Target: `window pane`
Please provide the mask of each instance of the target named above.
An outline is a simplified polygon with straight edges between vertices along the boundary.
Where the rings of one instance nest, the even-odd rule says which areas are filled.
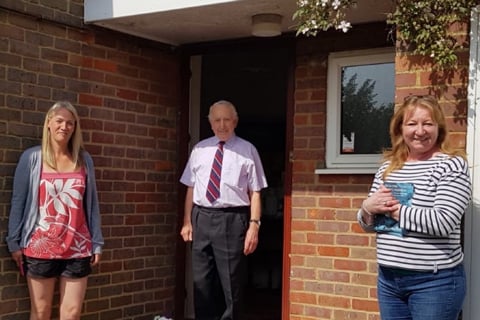
[[[394,80],[395,68],[394,63],[381,63],[368,65],[348,66],[342,67],[341,108],[341,128],[342,136],[340,149],[342,154],[378,154],[382,152],[384,148],[390,147],[389,130],[389,123],[394,110]]]

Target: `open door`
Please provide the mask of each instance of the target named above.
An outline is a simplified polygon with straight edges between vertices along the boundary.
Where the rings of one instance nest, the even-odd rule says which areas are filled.
[[[293,94],[288,90],[293,90],[289,82],[292,78],[292,57],[290,47],[284,44],[274,46],[265,43],[254,45],[221,46],[217,44],[214,49],[205,50],[200,54],[192,55],[190,59],[190,97],[189,120],[190,148],[198,141],[212,135],[207,116],[210,105],[219,100],[229,100],[236,106],[239,116],[239,123],[236,130],[237,135],[253,143],[259,152],[266,173],[269,186],[262,194],[262,225],[259,235],[259,244],[256,252],[248,257],[248,278],[245,309],[248,319],[269,320],[277,320],[282,318],[282,292],[284,277],[284,242],[285,212],[290,209],[285,207],[285,192],[291,188],[285,186],[291,181],[287,161],[291,143],[288,139],[287,130],[293,119],[287,117],[289,108],[293,108]],[[189,249],[187,245],[185,259],[185,286],[186,290],[185,309],[185,319],[194,319],[193,306],[193,296],[191,284],[191,265]]]

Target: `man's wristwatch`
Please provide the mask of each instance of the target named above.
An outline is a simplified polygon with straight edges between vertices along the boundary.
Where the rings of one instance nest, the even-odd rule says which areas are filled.
[[[256,219],[252,219],[248,222],[252,223],[256,223],[258,226],[259,228],[261,225],[261,221]]]

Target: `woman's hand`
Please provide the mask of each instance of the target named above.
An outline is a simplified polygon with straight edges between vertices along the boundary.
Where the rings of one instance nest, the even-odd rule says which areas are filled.
[[[399,201],[392,196],[391,190],[387,188],[382,184],[379,189],[363,202],[363,208],[367,213],[372,214],[376,214],[389,212],[393,212],[397,211],[397,217],[398,219]]]
[[[100,261],[101,255],[102,254],[94,254],[91,259],[91,265],[92,267],[98,265]]]
[[[16,264],[18,268],[22,268],[23,260],[23,255],[21,250],[17,250],[19,251],[12,252],[11,255],[12,259]]]

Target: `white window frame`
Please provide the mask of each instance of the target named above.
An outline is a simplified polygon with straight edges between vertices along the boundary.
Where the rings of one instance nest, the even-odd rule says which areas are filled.
[[[368,65],[371,64],[395,62],[395,50],[392,46],[391,48],[386,48],[330,53],[328,60],[327,91],[327,113],[326,136],[326,172],[330,169],[335,169],[349,173],[355,172],[362,173],[375,172],[379,165],[381,158],[381,154],[369,154],[365,155],[345,154],[341,154],[340,150],[341,142],[341,99],[341,72],[343,67],[348,66]],[[322,169],[318,169],[315,173],[321,173]]]

